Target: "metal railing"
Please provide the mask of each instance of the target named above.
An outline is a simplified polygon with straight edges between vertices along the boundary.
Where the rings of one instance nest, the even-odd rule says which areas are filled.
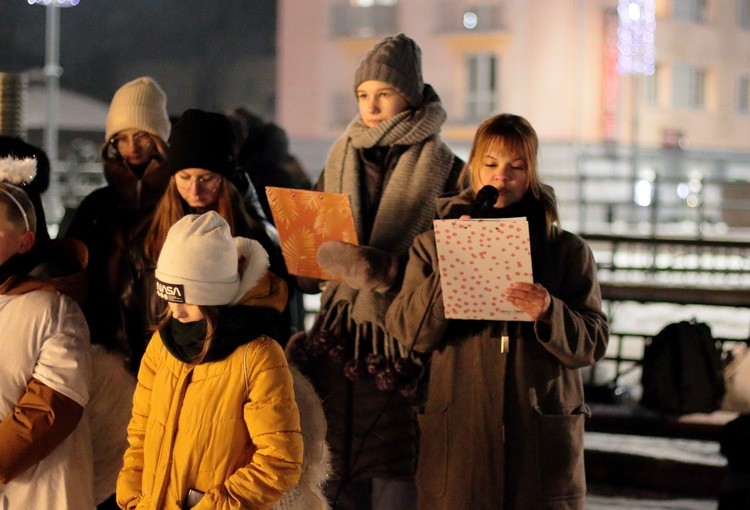
[[[640,363],[645,345],[663,326],[681,319],[669,312],[649,309],[650,305],[698,306],[703,310],[705,320],[710,326],[713,306],[717,309],[731,307],[744,311],[750,310],[750,241],[696,239],[692,238],[669,238],[584,234],[596,258],[604,305],[610,320],[610,346],[604,358],[589,370],[587,379],[591,386],[638,386],[640,379]],[[733,336],[715,335],[716,340],[726,352],[739,342],[750,342],[747,325],[743,329],[731,328]],[[657,325],[653,331],[644,331],[644,318],[650,314],[650,325]],[[624,311],[631,316],[624,318],[620,316],[624,304],[631,305]],[[744,315],[737,314],[737,324],[743,320]]]

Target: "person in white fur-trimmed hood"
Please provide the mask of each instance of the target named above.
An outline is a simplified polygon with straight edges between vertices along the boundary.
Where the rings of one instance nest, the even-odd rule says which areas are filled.
[[[298,485],[303,465],[303,440],[299,411],[295,398],[294,379],[276,337],[275,312],[285,305],[287,296],[286,283],[268,271],[268,255],[257,241],[231,235],[228,223],[216,212],[210,211],[200,215],[187,215],[171,226],[158,260],[155,274],[157,295],[169,305],[166,316],[153,336],[142,359],[133,404],[133,414],[128,428],[129,444],[117,485],[117,504],[122,508],[169,509],[270,508],[281,500],[292,503],[287,493]],[[324,455],[323,433],[319,432],[318,458]]]

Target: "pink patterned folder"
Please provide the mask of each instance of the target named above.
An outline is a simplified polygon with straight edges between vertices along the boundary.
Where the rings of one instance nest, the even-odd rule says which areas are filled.
[[[348,196],[343,194],[273,187],[268,186],[266,190],[275,225],[280,237],[282,251],[289,273],[300,276],[329,280],[337,280],[321,268],[315,258],[318,247],[325,241],[338,240],[358,245],[351,207]]]
[[[501,296],[509,284],[516,281],[533,282],[528,226],[525,218],[500,219],[434,220],[434,227],[439,259],[439,267],[446,318],[531,321],[526,313],[519,311]]]

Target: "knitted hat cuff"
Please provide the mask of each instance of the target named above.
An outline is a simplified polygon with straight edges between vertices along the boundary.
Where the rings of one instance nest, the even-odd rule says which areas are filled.
[[[361,66],[357,71],[357,75],[355,81],[355,90],[362,83],[369,80],[377,80],[388,84],[392,86],[405,98],[409,105],[414,106],[420,105],[422,101],[422,90],[418,88],[418,84],[405,82],[402,77],[404,75],[398,70],[385,64],[379,63],[368,63]]]
[[[187,303],[193,305],[215,306],[224,305],[232,301],[239,289],[239,277],[227,282],[209,282],[192,280],[173,275],[165,274],[157,269],[155,273],[157,295],[168,302],[181,303]]]
[[[105,141],[109,141],[119,132],[129,129],[136,129],[148,133],[157,137],[164,141],[168,140],[171,127],[156,120],[160,113],[141,111],[140,112],[132,111],[126,118],[122,117],[107,123],[107,128],[105,136]]]
[[[106,118],[105,141],[109,141],[118,132],[129,129],[135,129],[147,132],[165,141],[169,138],[171,125],[166,108],[166,96],[160,86],[150,77],[141,77],[125,84],[118,89],[113,96]]]

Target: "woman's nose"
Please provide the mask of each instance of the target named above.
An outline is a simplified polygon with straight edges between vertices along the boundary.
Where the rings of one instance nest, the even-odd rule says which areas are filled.
[[[492,175],[494,179],[500,181],[504,181],[507,179],[508,173],[507,168],[504,166],[498,166],[495,170]]]
[[[141,149],[142,149],[141,144],[137,142],[135,138],[130,138],[125,141],[126,146],[126,150],[131,153],[133,153]]]

